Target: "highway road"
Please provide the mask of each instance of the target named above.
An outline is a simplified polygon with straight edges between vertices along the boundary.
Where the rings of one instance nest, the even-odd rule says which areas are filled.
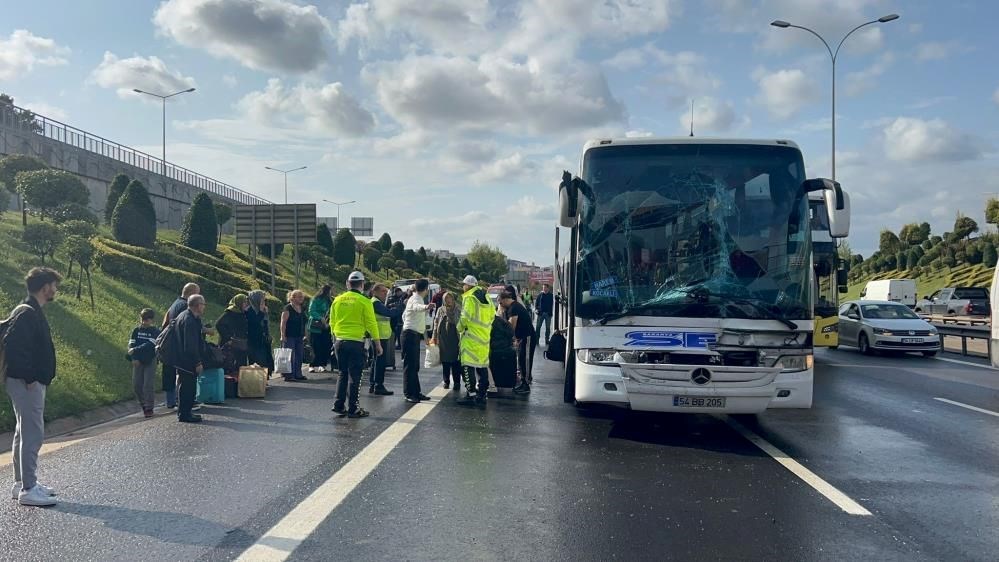
[[[423,372],[422,381],[434,400],[413,407],[400,397],[361,396],[372,417],[361,420],[339,419],[329,411],[334,384],[328,376],[300,384],[274,383],[266,400],[235,400],[202,409],[203,425],[179,424],[169,415],[96,429],[52,447],[41,458],[41,477],[61,492],[59,505],[50,509],[24,508],[9,500],[0,504],[0,559],[9,560],[603,560],[995,560],[999,546],[999,372],[967,358],[865,357],[847,349],[818,353],[814,408],[741,416],[639,414],[598,408],[579,410],[562,403],[559,369],[540,358],[532,395],[493,398],[484,410],[457,405],[454,393],[440,388],[436,372]],[[388,372],[389,386],[401,388],[401,373]]]

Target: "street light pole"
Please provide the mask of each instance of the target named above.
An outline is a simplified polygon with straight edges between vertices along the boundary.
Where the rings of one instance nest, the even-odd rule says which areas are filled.
[[[341,229],[340,218],[340,207],[346,205],[352,204],[358,202],[354,200],[344,202],[340,202],[340,203],[324,199],[322,201],[333,204],[337,206],[337,230]]]
[[[265,166],[265,169],[278,172],[284,174],[284,184],[285,200],[285,204],[288,204],[288,198],[287,177],[288,173],[289,173],[305,169],[307,168],[307,166],[303,166],[296,168],[287,170],[283,170],[267,166]]]
[[[163,95],[145,91],[138,89],[133,89],[134,93],[149,95],[161,99],[162,105],[162,166],[163,164],[162,174],[166,176],[166,100],[177,95],[194,92],[197,89],[193,87],[188,89],[180,91],[167,95]]]
[[[836,180],[836,64],[840,50],[846,39],[858,30],[866,26],[878,23],[886,23],[900,18],[898,14],[890,14],[880,18],[860,24],[848,32],[839,42],[835,51],[832,50],[829,44],[821,35],[809,28],[797,25],[781,20],[776,20],[771,23],[772,26],[780,28],[796,28],[809,32],[820,40],[826,48],[831,58],[832,66],[832,78],[831,82],[832,90],[831,102],[832,114],[831,118],[832,140],[831,170],[833,182]]]

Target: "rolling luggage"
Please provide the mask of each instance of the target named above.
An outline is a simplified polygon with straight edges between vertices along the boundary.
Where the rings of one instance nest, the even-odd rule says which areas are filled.
[[[197,393],[196,400],[206,404],[220,404],[224,403],[225,394],[224,387],[224,371],[220,368],[204,369],[197,380]]]
[[[237,391],[239,398],[264,398],[266,394],[266,389],[267,373],[265,368],[254,366],[246,366],[240,368]]]

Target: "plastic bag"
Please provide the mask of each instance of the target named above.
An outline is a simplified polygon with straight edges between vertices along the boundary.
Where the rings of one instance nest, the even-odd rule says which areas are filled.
[[[441,359],[439,347],[433,344],[428,344],[424,364],[424,368],[433,368],[439,366],[441,363]]]
[[[275,364],[275,372],[286,374],[292,374],[292,350],[289,348],[274,348],[273,352]]]

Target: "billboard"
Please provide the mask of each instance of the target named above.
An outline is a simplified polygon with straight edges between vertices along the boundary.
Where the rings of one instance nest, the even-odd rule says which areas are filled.
[[[317,224],[325,224],[332,235],[335,235],[338,229],[338,217],[317,217]]]
[[[316,242],[316,204],[289,204],[287,205],[263,205],[237,206],[234,210],[235,232],[237,244],[299,244]]]
[[[374,235],[373,217],[353,217],[351,220],[351,232],[356,237],[373,237]]]
[[[552,270],[537,270],[531,272],[530,276],[530,280],[532,284],[542,284],[546,283],[550,285],[553,284],[554,278],[554,274]]]

